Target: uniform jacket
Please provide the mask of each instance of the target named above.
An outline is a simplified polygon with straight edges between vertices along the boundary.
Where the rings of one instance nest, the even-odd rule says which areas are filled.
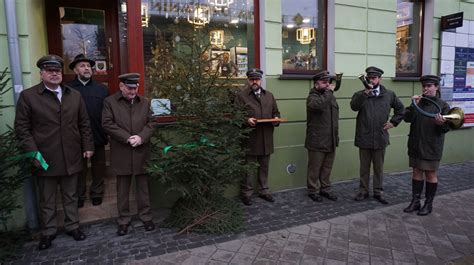
[[[33,151],[39,151],[49,165],[49,168],[45,171],[41,169],[38,173],[39,176],[58,176],[71,175],[82,171],[83,151],[94,151],[94,148],[90,124],[84,102],[79,92],[67,86],[60,85],[63,93],[61,103],[54,93],[46,89],[43,83],[37,85],[25,90],[21,93],[17,104],[15,122],[15,130],[21,145],[26,152]]]
[[[77,78],[66,83],[71,87],[79,91],[82,96],[85,103],[91,126],[95,146],[103,146],[108,143],[108,139],[102,127],[102,115],[103,103],[104,99],[108,96],[108,88],[104,85],[91,79],[84,85]]]
[[[111,159],[111,166],[115,174],[120,175],[134,175],[146,173],[146,167],[149,157],[150,140],[157,123],[152,116],[152,112],[150,108],[150,101],[143,97],[137,95],[132,105],[127,99],[123,97],[121,91],[118,92],[106,98],[104,102],[104,106],[102,116],[102,125],[105,131],[110,137]],[[127,143],[128,138],[133,135],[139,135],[142,139],[144,144],[134,147]]]
[[[442,125],[436,125],[433,118],[430,118],[423,115],[410,106],[405,109],[404,121],[411,123],[410,128],[408,142],[408,156],[425,160],[441,160],[444,143],[445,133],[449,131],[449,127],[446,123]],[[421,109],[434,114],[437,110],[436,108],[432,103],[425,100],[421,100],[418,105]],[[435,101],[441,108],[441,114],[446,115],[450,109],[449,105],[441,99],[436,97],[428,97]]]
[[[358,112],[356,121],[355,146],[365,149],[384,149],[389,143],[389,135],[388,131],[383,129],[384,125],[389,119],[391,108],[394,108],[394,114],[390,120],[393,125],[397,127],[403,118],[404,106],[393,91],[386,89],[384,86],[380,85],[380,94],[376,97],[370,97],[362,90],[355,93],[352,97],[350,104],[352,110]]]
[[[247,118],[258,118],[256,119],[280,117],[280,113],[277,106],[276,101],[272,93],[263,89],[259,98],[256,97],[251,88],[247,86],[246,88],[241,91],[236,95],[235,104],[240,106],[244,106],[248,113]],[[245,145],[247,149],[247,155],[269,155],[274,152],[273,141],[273,136],[274,126],[278,126],[278,124],[266,123],[258,123],[250,133],[249,137]]]
[[[338,130],[339,108],[335,97],[333,91],[317,90],[312,88],[306,101],[307,111],[307,123],[305,147],[309,150],[323,152],[334,152],[339,142]]]

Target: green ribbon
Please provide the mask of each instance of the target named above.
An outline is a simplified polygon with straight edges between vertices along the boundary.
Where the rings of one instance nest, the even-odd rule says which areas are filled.
[[[176,145],[176,147],[185,148],[193,148],[199,146],[206,146],[215,147],[215,145],[211,143],[209,143],[209,141],[206,137],[202,136],[201,135],[199,142],[195,142],[184,144]],[[170,145],[163,148],[163,154],[166,154],[170,149],[174,147],[173,145]]]
[[[31,151],[24,154],[13,157],[12,160],[20,160],[26,158],[31,158],[35,159],[39,161],[42,168],[46,171],[49,167],[49,166],[45,160],[42,155],[39,151]]]

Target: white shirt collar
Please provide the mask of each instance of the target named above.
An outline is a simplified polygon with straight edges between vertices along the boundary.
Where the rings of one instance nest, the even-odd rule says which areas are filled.
[[[54,93],[57,97],[60,102],[61,102],[62,96],[62,91],[61,86],[58,86],[56,90],[54,90],[50,88],[45,85],[45,88],[50,91]]]

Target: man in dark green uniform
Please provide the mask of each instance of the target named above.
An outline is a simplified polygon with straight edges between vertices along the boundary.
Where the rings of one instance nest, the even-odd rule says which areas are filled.
[[[339,111],[337,102],[334,93],[335,86],[331,82],[332,78],[326,70],[322,70],[313,76],[314,86],[309,93],[306,104],[307,106],[307,125],[305,146],[308,151],[307,185],[308,191],[308,196],[314,201],[321,202],[323,196],[331,200],[336,201],[337,197],[331,190],[330,176],[335,157],[335,151],[339,141],[338,132],[338,125]]]
[[[352,110],[358,112],[356,122],[355,146],[359,147],[360,167],[360,180],[359,191],[355,198],[356,202],[368,198],[369,188],[370,165],[373,164],[373,186],[374,198],[383,204],[388,204],[383,193],[383,166],[386,146],[389,146],[389,135],[388,130],[398,125],[403,118],[404,109],[403,105],[394,92],[381,85],[383,70],[373,66],[371,66],[365,69],[367,75],[368,83],[367,87],[362,90],[355,92],[350,103]],[[389,121],[390,112],[393,107],[395,113]]]

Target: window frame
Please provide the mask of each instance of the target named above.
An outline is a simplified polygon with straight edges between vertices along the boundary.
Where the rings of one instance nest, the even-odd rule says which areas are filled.
[[[323,19],[323,25],[322,25],[324,37],[322,51],[323,49],[323,58],[322,63],[320,69],[327,69],[328,63],[328,22],[328,15],[329,9],[328,4],[329,0],[321,0],[324,6]],[[282,64],[282,74],[279,79],[287,79],[291,80],[296,79],[311,79],[312,77],[318,70],[305,70],[287,69],[283,68],[283,62],[279,62]],[[283,5],[279,7],[283,10]],[[282,41],[284,36],[281,36]],[[319,0],[312,0],[317,1]],[[283,24],[282,27],[283,29]]]
[[[401,80],[405,79],[410,80],[417,78],[423,75],[424,63],[424,59],[425,53],[424,55],[425,41],[425,25],[426,7],[425,0],[413,0],[419,3],[420,7],[419,21],[420,20],[418,31],[419,39],[419,43],[416,57],[417,63],[416,71],[413,73],[402,72],[398,72],[396,64],[395,65],[395,79],[399,79]],[[395,52],[395,61],[396,63],[398,58]],[[398,26],[396,27],[396,34],[398,30]],[[397,10],[398,13],[398,7]]]

